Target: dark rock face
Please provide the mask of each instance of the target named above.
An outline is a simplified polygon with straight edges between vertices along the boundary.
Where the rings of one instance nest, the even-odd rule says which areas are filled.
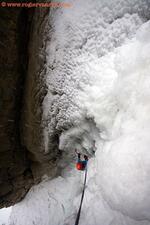
[[[30,167],[30,161],[27,157],[27,152],[26,147],[21,144],[21,139],[20,124],[22,111],[24,88],[24,84],[26,76],[27,66],[28,61],[27,52],[27,48],[29,37],[29,32],[31,17],[28,9],[14,9],[0,8],[0,207],[8,206],[14,204],[24,197],[27,192],[33,183],[33,178],[32,173]]]
[[[58,150],[58,141],[57,134],[54,134],[54,139],[51,143],[49,151],[45,153],[44,136],[44,129],[47,121],[43,119],[43,113],[42,104],[47,91],[45,79],[46,69],[46,47],[49,40],[50,42],[49,31],[50,27],[48,21],[49,9],[35,9],[37,10],[22,8],[0,8],[0,208],[9,206],[19,202],[33,185],[41,181],[41,177],[46,174],[50,177],[56,176],[57,171],[56,160],[60,158],[57,156]]]
[[[29,48],[29,54],[28,73],[25,86],[26,90],[24,94],[24,106],[22,116],[22,126],[23,130],[22,137],[22,142],[24,146],[28,149],[28,156],[31,162],[31,169],[33,174],[34,182],[36,183],[40,181],[41,177],[45,174],[51,177],[55,176],[56,172],[56,162],[58,150],[58,139],[54,137],[54,139],[51,143],[49,151],[45,153],[44,134],[44,129],[48,122],[43,117],[43,108],[42,106],[44,98],[47,92],[46,79],[46,49],[49,42],[51,38],[49,30],[50,30],[49,17],[49,9],[44,9],[40,8],[36,10],[33,18],[31,30],[31,36]]]

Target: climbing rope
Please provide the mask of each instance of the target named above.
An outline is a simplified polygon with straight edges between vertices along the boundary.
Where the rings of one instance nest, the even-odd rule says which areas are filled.
[[[85,173],[84,184],[82,193],[80,205],[77,215],[75,223],[75,225],[78,225],[79,223],[80,216],[81,212],[82,205],[84,196],[86,183],[87,173],[87,167],[86,165]]]

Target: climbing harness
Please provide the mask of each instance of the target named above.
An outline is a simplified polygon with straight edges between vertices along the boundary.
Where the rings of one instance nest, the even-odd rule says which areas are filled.
[[[87,175],[87,167],[86,165],[85,172],[84,184],[83,189],[81,199],[80,205],[77,215],[75,223],[75,225],[78,225],[79,223],[80,216],[81,212],[82,205],[84,196],[86,183]]]

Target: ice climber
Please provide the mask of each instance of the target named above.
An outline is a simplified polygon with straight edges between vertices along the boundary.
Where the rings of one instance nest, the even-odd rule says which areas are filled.
[[[81,153],[78,153],[75,149],[75,153],[76,152],[78,157],[76,165],[76,167],[78,170],[82,170],[82,171],[86,169],[87,164],[88,160],[88,156],[84,155],[83,158],[84,156],[84,160],[81,160]]]

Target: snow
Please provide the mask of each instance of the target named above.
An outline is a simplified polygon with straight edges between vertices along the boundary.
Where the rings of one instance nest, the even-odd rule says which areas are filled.
[[[9,217],[11,213],[11,207],[7,208],[0,209],[0,225],[7,225],[8,223]]]
[[[81,183],[80,178],[82,177],[77,173],[71,170],[72,171],[68,171],[69,176],[64,178],[60,176],[50,182],[48,181],[44,181],[38,185],[33,187],[29,192],[25,199],[20,203],[15,206],[12,210],[12,215],[10,224],[24,224],[28,225],[33,224],[40,224],[44,225],[55,224],[61,224],[61,220],[62,222],[68,214],[69,216],[73,207],[73,199],[77,196],[79,191],[82,187],[80,183],[77,190],[76,187],[76,182]],[[16,215],[17,212],[17,217]]]
[[[114,129],[112,129],[112,135],[113,139],[103,148],[103,152],[101,155],[101,165],[98,170],[101,171],[101,186],[105,196],[109,198],[109,202],[112,207],[135,219],[150,219],[149,213],[150,203],[149,195],[150,185],[149,179],[148,179],[150,170],[149,163],[150,156],[149,151],[149,144],[150,140],[149,135],[150,130],[149,115],[150,105],[149,107],[150,93],[149,89],[150,79],[147,72],[150,70],[150,62],[149,58],[150,50],[150,43],[148,39],[150,28],[150,23],[145,23],[138,32],[136,38],[130,43],[126,44],[119,49],[119,55],[115,57],[117,60],[116,68],[118,73],[118,77],[115,84],[116,90],[115,89],[119,111],[116,116],[114,124]],[[129,61],[127,55],[131,52]]]
[[[60,174],[52,180],[48,178],[38,185],[33,187],[22,202],[13,207],[9,225],[57,225],[61,224],[65,225],[74,224],[80,201],[84,177],[84,173],[74,169],[74,148],[78,149],[80,152],[88,154],[90,158],[88,165],[88,175],[84,201],[79,225],[150,225],[150,183],[149,179],[150,169],[149,163],[150,159],[149,147],[150,143],[149,135],[150,131],[150,79],[149,75],[150,67],[150,21],[146,22],[149,14],[149,1],[139,0],[125,1],[121,0],[105,1],[92,0],[82,1],[73,0],[73,8],[52,10],[49,18],[52,24],[51,34],[51,41],[48,45],[46,54],[47,60],[47,71],[46,76],[48,91],[43,104],[43,120],[47,121],[45,129],[45,152],[49,151],[49,141],[55,129],[60,132],[59,147],[63,154],[62,158],[58,165],[60,169]]]

